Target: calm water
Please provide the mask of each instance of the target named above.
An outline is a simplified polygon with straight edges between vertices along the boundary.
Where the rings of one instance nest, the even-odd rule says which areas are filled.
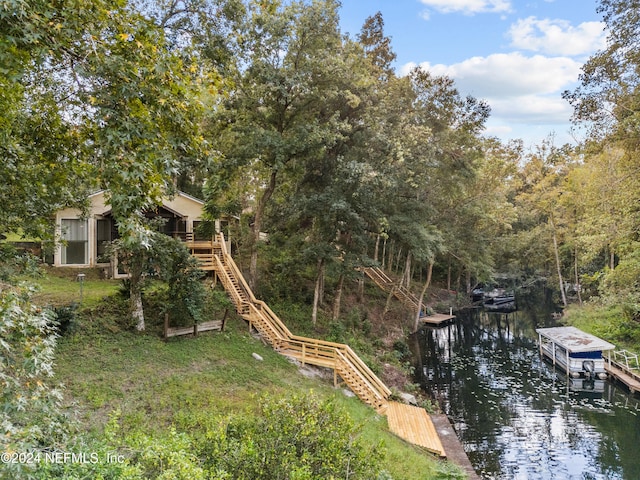
[[[629,395],[625,390],[605,382],[602,391],[594,392],[576,391],[569,387],[566,377],[540,358],[537,347],[536,326],[552,326],[550,312],[534,307],[507,315],[492,314],[476,311],[460,318],[455,324],[439,329],[425,328],[413,337],[417,379],[424,388],[438,399],[444,412],[448,415],[471,461],[479,475],[486,479],[577,479],[640,480],[640,397]]]

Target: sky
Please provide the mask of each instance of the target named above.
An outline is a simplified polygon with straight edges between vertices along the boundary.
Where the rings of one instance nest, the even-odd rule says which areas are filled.
[[[366,18],[380,11],[384,20],[385,34],[390,37],[397,57],[394,67],[398,75],[404,75],[417,65],[437,75],[445,75],[453,79],[462,96],[471,95],[488,103],[492,110],[485,134],[506,141],[520,138],[528,149],[551,137],[557,146],[567,143],[576,143],[584,138],[571,125],[572,108],[562,97],[562,92],[576,88],[581,67],[591,55],[605,47],[606,37],[601,16],[596,11],[598,0],[341,0],[341,30],[355,38]]]

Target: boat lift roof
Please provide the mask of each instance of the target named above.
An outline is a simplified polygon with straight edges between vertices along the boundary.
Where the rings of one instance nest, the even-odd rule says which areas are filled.
[[[572,326],[563,327],[541,328],[535,330],[539,335],[559,345],[571,353],[578,352],[607,351],[615,349],[615,345],[605,341],[595,336],[582,331]]]

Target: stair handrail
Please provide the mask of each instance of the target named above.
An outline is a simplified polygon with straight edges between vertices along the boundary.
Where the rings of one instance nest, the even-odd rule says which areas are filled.
[[[351,370],[357,374],[361,382],[367,386],[370,393],[375,401],[375,403],[380,405],[385,402],[391,393],[385,385],[383,389],[376,388],[376,386],[371,383],[371,379],[364,375],[363,372],[354,365],[352,356],[345,353],[349,352],[338,350],[336,353],[339,360],[344,364],[353,367]],[[377,378],[374,374],[374,378],[377,379]]]
[[[378,267],[365,267],[365,272],[370,279],[374,281],[379,287],[385,291],[390,291],[394,296],[400,300],[411,304],[414,308],[418,309],[419,300],[411,291],[402,285],[397,284],[383,271]]]
[[[214,255],[216,266],[217,273],[225,287],[228,294],[232,296],[232,300],[236,300],[234,302],[239,309],[242,303],[249,303],[244,301],[244,300],[233,287],[233,283],[229,275],[225,270],[222,262],[218,255]]]
[[[348,345],[301,336],[293,335],[282,321],[265,302],[256,298],[239,269],[233,258],[227,251],[223,233],[218,233],[221,251],[225,263],[215,254],[219,270],[223,272],[228,285],[233,285],[224,267],[224,263],[229,268],[240,286],[244,291],[248,299],[249,308],[254,310],[266,320],[271,331],[275,333],[278,340],[285,342],[298,342],[314,348],[329,352],[334,352],[336,356],[342,355],[364,381],[372,392],[385,399],[392,393],[389,389]],[[232,290],[236,296],[237,294],[234,288],[226,288]],[[238,297],[239,302],[243,300]]]
[[[273,323],[266,319],[262,312],[256,308],[256,306],[252,304],[249,304],[249,309],[255,313],[259,317],[263,320],[272,335],[268,335],[269,339],[273,339],[275,343],[276,342],[281,342],[279,343],[290,341],[287,337],[282,335],[278,329],[274,327]]]
[[[382,397],[387,398],[391,395],[391,391],[366,364],[352,349],[350,346],[344,344],[342,352],[350,361],[350,362],[367,380],[374,388],[376,391],[380,392]]]

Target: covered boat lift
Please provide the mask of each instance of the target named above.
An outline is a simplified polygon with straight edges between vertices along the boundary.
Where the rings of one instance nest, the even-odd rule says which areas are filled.
[[[582,331],[572,326],[545,328],[535,329],[539,336],[540,353],[548,358],[552,363],[564,369],[568,375],[575,377],[584,376],[588,378],[606,378],[607,373],[605,368],[603,352],[607,352],[610,358],[611,351],[615,349],[614,345],[595,336]]]

